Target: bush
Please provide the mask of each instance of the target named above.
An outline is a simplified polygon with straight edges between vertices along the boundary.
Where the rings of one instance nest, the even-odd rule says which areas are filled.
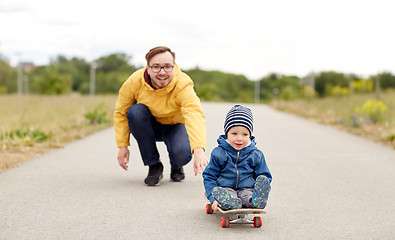
[[[330,95],[333,96],[337,97],[349,95],[350,93],[350,89],[346,87],[335,86],[331,88],[331,90]]]
[[[372,92],[373,90],[373,85],[374,85],[372,80],[370,79],[359,79],[361,80],[353,81],[352,80],[351,86],[353,90],[353,92],[358,93],[363,93]]]
[[[107,120],[107,115],[104,102],[102,102],[98,105],[90,112],[85,113],[85,122],[88,124],[94,125],[99,124],[104,124],[109,122],[108,118]]]
[[[311,99],[315,98],[318,94],[317,91],[315,91],[312,87],[308,86],[304,86],[301,90],[301,95],[302,97],[307,99]]]
[[[25,145],[32,146],[36,143],[40,143],[45,141],[49,139],[50,138],[52,134],[43,132],[43,131],[32,128],[26,128],[22,127],[24,128],[7,131],[5,131],[0,133],[0,141],[2,142],[2,146],[1,148],[5,150],[9,149],[10,145],[16,146],[19,145]]]
[[[296,87],[290,86],[289,85],[282,88],[281,89],[279,95],[278,95],[280,99],[289,100],[294,100],[298,98],[299,98],[298,89],[294,88]]]
[[[355,112],[360,116],[367,120],[369,120],[375,123],[379,122],[382,118],[383,113],[385,112],[388,107],[382,101],[378,100],[370,99],[365,102],[362,106],[363,107],[357,107],[355,108]]]

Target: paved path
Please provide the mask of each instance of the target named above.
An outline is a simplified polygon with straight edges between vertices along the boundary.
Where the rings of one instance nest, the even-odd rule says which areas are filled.
[[[164,146],[159,144],[165,166],[165,176],[159,187],[146,187],[142,182],[147,173],[133,141],[131,165],[126,173],[118,166],[116,158],[117,151],[112,128],[100,132],[56,150],[0,174],[0,240],[35,239],[196,239],[371,239],[395,239],[395,151],[364,139],[290,115],[278,112],[262,105],[250,105],[255,115],[255,131],[258,147],[264,151],[273,176],[272,191],[263,220],[263,228],[257,229],[245,225],[222,229],[219,224],[220,214],[209,215],[205,213],[205,201],[201,175],[194,177],[191,163],[186,168],[186,180],[181,183],[169,182],[169,165]],[[222,132],[224,116],[232,104],[205,103],[203,106],[207,116],[208,130],[208,154],[216,145],[216,139]]]

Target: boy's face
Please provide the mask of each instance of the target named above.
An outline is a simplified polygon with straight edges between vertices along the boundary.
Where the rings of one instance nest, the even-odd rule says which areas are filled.
[[[232,147],[236,150],[240,150],[244,148],[249,142],[250,137],[250,133],[248,129],[242,126],[237,126],[230,128],[230,129],[227,134],[227,137],[228,141]]]

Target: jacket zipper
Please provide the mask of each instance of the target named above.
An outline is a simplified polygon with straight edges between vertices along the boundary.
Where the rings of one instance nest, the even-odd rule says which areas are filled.
[[[237,165],[239,157],[239,150],[237,153],[237,156],[235,164],[236,174],[237,174],[236,183],[235,189],[238,189],[239,175],[239,171],[237,167]]]

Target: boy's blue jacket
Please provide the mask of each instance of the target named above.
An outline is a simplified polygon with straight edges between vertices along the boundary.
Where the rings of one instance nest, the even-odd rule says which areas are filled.
[[[272,182],[272,177],[266,163],[264,155],[256,146],[255,137],[251,135],[251,144],[239,151],[234,149],[226,140],[225,135],[220,135],[217,141],[219,145],[211,152],[210,162],[205,169],[202,175],[207,199],[212,203],[216,200],[212,197],[212,191],[216,186],[229,187],[234,189],[253,188],[255,183],[255,179],[260,175],[265,175]]]

